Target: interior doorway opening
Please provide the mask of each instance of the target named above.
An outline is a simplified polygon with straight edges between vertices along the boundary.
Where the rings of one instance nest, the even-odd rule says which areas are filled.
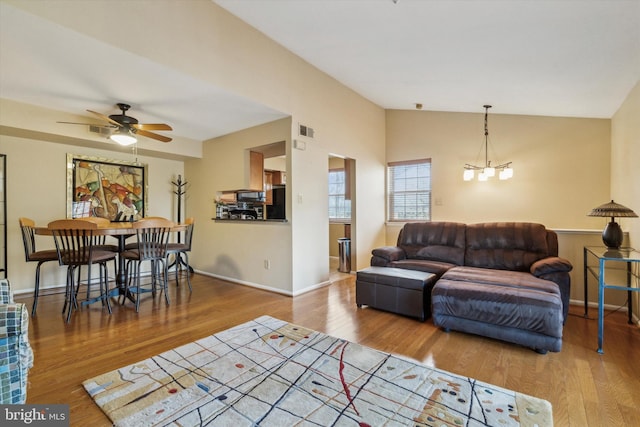
[[[355,160],[341,155],[329,154],[328,164],[329,230],[329,256],[330,278],[331,282],[342,279],[349,276],[351,272],[355,270],[355,241],[354,237],[355,225]]]

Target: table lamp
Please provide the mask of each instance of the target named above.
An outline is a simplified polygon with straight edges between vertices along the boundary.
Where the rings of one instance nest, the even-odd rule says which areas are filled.
[[[611,221],[607,225],[603,231],[602,238],[605,245],[610,249],[619,249],[623,240],[623,232],[619,224],[615,222],[615,217],[638,217],[638,215],[632,210],[611,200],[611,202],[599,206],[591,210],[588,216],[611,217]]]

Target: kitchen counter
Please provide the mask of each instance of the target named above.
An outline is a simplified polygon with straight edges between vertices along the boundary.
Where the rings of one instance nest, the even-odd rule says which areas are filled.
[[[286,223],[289,221],[286,219],[268,219],[264,220],[260,219],[261,220],[253,219],[241,219],[219,218],[211,218],[216,222],[223,222],[246,223]]]

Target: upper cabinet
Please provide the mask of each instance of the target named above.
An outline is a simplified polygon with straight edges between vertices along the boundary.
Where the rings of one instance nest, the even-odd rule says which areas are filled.
[[[263,153],[255,151],[249,151],[249,164],[248,189],[259,191],[264,191],[264,157]]]
[[[286,173],[285,171],[275,170],[265,170],[265,176],[268,172],[271,176],[271,184],[274,185],[286,185]]]

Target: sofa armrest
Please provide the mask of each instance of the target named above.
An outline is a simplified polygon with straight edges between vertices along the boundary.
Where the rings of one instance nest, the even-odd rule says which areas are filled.
[[[563,258],[557,257],[549,257],[537,261],[531,265],[530,271],[534,276],[539,277],[550,274],[555,273],[567,273],[571,271],[573,267],[571,263],[567,260]]]
[[[387,246],[373,249],[372,254],[375,257],[379,257],[384,259],[389,262],[405,259],[406,257],[405,251],[399,247],[395,246]]]
[[[14,303],[13,298],[9,282],[7,279],[0,279],[0,304],[5,304]]]
[[[26,400],[28,371],[33,365],[34,358],[32,349],[28,340],[28,332],[29,314],[25,304],[19,303],[12,304],[0,304],[0,404],[24,404]]]
[[[22,365],[28,368],[33,367],[33,352],[28,340],[29,311],[24,303],[14,303],[12,304],[0,304],[0,354],[6,354],[11,342],[17,345]]]
[[[0,338],[5,338],[23,335],[28,336],[28,313],[25,304],[21,303],[12,303],[10,304],[0,304]]]

